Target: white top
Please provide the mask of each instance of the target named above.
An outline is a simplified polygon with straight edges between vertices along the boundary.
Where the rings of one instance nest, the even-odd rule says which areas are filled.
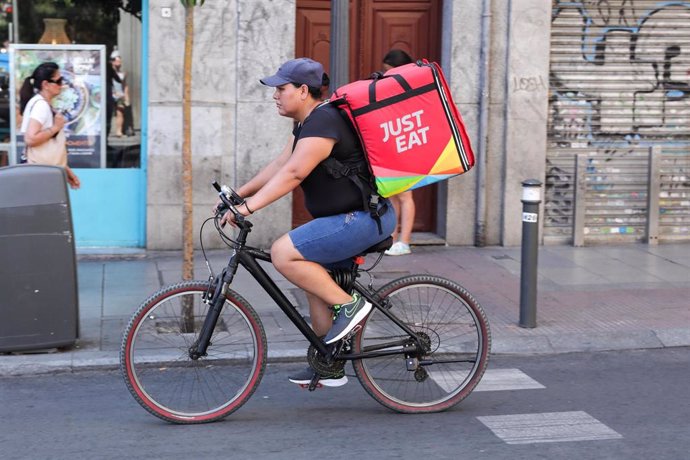
[[[30,119],[34,119],[40,123],[42,128],[41,129],[51,128],[53,125],[53,115],[51,106],[45,98],[39,94],[37,94],[30,99],[26,106],[23,116],[20,132],[23,134],[28,130]]]
[[[67,152],[65,146],[66,140],[64,131],[60,130],[57,134],[41,144],[31,147],[26,148],[25,153],[28,163],[33,164],[55,165],[63,167],[67,166]],[[38,121],[43,129],[51,128],[54,126],[52,109],[48,101],[37,93],[27,104],[23,116],[21,130],[22,135],[27,132],[31,118]]]

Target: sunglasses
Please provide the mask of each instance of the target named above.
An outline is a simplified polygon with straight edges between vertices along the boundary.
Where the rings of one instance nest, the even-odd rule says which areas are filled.
[[[49,79],[47,80],[48,82],[60,85],[62,85],[64,81],[64,79],[65,78],[61,77],[55,80]]]

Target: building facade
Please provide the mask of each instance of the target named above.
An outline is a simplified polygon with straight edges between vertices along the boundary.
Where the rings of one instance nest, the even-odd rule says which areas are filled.
[[[350,78],[362,78],[375,69],[385,50],[395,46],[441,62],[478,159],[473,170],[420,193],[423,239],[454,245],[519,245],[522,225],[521,181],[538,178],[544,185],[540,226],[543,243],[588,244],[641,241],[690,241],[690,1],[633,0],[581,1],[551,0],[350,0]],[[327,64],[330,46],[329,0],[208,0],[195,11],[192,111],[194,226],[197,231],[217,200],[210,183],[214,180],[234,186],[242,185],[281,151],[292,128],[292,122],[277,115],[271,91],[257,80],[274,72],[283,61],[306,54]],[[158,250],[182,248],[181,150],[182,146],[182,67],[184,40],[184,9],[178,0],[143,0],[140,18],[120,11],[116,37],[94,38],[79,31],[79,40],[109,40],[120,49],[128,66],[136,135],[130,139],[109,138],[111,160],[102,171],[84,171],[83,190],[72,195],[78,245],[141,247]],[[253,244],[265,247],[299,222],[300,196],[293,193],[254,215]],[[103,220],[104,187],[116,217]],[[211,230],[205,234],[204,246],[219,248],[222,244]],[[117,221],[124,227],[99,239]],[[117,239],[128,231],[135,236]]]
[[[448,77],[456,103],[464,117],[478,160],[473,171],[441,185],[437,188],[435,234],[451,245],[492,244],[518,245],[521,233],[521,180],[532,178],[544,179],[549,86],[529,83],[548,81],[551,2],[547,0],[499,2],[469,0],[437,2],[440,15],[441,39],[440,61]],[[295,56],[298,1],[257,1],[207,2],[195,12],[197,26],[193,82],[193,136],[195,227],[203,220],[216,200],[208,182],[215,178],[237,186],[250,178],[282,149],[292,123],[276,114],[270,88],[260,86],[258,79],[275,71],[282,62]],[[148,155],[147,248],[169,249],[180,248],[181,201],[179,197],[180,119],[182,53],[170,51],[183,43],[183,7],[159,0],[149,1],[150,26],[149,71],[150,75]],[[287,197],[252,217],[256,223],[253,236],[258,245],[266,245],[291,228],[292,198]],[[373,2],[383,18],[387,9],[409,2]],[[162,8],[172,8],[170,17],[163,16]]]

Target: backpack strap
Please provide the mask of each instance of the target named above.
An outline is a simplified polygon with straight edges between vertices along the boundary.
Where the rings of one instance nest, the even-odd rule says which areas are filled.
[[[376,221],[379,234],[382,234],[382,227],[380,219],[388,210],[389,206],[387,200],[382,200],[373,181],[373,176],[367,179],[365,177],[370,171],[369,165],[366,159],[351,163],[346,164],[330,156],[320,163],[327,171],[328,175],[336,179],[346,177],[352,181],[360,191],[362,199],[362,209],[369,212],[370,216]],[[347,103],[344,97],[339,97],[336,93],[335,97],[325,101],[316,108],[329,103],[339,108]],[[352,130],[352,123],[342,109],[338,111]],[[298,126],[292,148],[294,150],[298,141],[300,126]]]
[[[346,177],[352,181],[357,186],[361,193],[363,210],[369,211],[370,216],[376,221],[379,234],[382,234],[382,227],[380,219],[388,210],[388,202],[381,199],[375,188],[366,180],[362,177],[370,168],[364,159],[360,161],[352,164],[345,164],[332,157],[329,157],[321,163],[325,168],[330,176],[336,179]]]
[[[34,97],[29,102],[25,108],[24,112],[29,119],[31,118],[31,113],[37,102],[42,101],[46,102],[51,110],[51,114],[54,120],[54,115],[51,104],[41,96],[40,98]],[[20,156],[20,163],[26,163],[28,160],[27,151],[28,153],[28,145],[25,145],[23,153]],[[54,138],[57,134],[53,136]]]

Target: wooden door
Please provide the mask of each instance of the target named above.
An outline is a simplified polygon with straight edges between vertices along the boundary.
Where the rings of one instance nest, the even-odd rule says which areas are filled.
[[[441,0],[412,1],[366,0],[350,0],[350,80],[361,79],[382,68],[382,60],[387,51],[393,48],[403,49],[414,58],[425,58],[431,61],[440,61],[441,45]],[[296,57],[306,56],[321,62],[328,73],[330,50],[330,0],[298,0],[296,24]],[[418,232],[434,232],[436,227],[436,206],[437,186],[433,185],[413,191],[416,207],[414,230]],[[304,201],[301,189],[297,189],[293,194],[293,212],[292,224],[295,228],[312,218],[304,207]]]

